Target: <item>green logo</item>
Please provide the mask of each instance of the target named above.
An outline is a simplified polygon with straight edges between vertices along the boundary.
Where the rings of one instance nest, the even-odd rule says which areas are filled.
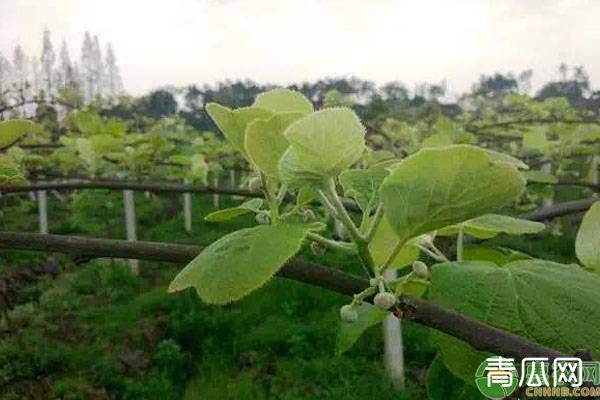
[[[485,360],[478,368],[475,375],[475,382],[477,387],[483,395],[489,399],[496,400],[500,400],[504,399],[512,394],[518,386],[519,376],[516,368],[514,364],[514,359],[499,357],[490,357]]]

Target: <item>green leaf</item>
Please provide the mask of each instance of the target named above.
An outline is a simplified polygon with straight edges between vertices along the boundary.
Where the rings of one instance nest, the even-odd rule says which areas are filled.
[[[463,223],[465,233],[471,236],[482,239],[486,239],[494,237],[501,233],[505,233],[511,235],[532,234],[541,232],[546,228],[543,223],[526,220],[503,215],[493,214],[486,214],[467,221]],[[438,235],[445,236],[458,234],[459,226],[453,225],[445,228],[438,231]]]
[[[358,314],[358,320],[354,322],[347,322],[341,321],[336,340],[336,354],[342,354],[351,348],[367,329],[382,322],[388,314],[388,312],[372,305],[367,303],[363,303],[355,308]]]
[[[422,145],[423,148],[430,147],[438,147],[452,145],[453,143],[452,138],[448,134],[444,133],[437,133],[424,139]]]
[[[230,208],[222,209],[211,213],[207,215],[204,219],[209,222],[218,222],[227,221],[233,219],[251,212],[258,212],[263,204],[263,199],[252,199],[243,203],[239,206]]]
[[[79,111],[71,115],[71,117],[77,129],[82,133],[89,135],[93,135],[105,133],[103,131],[104,125],[100,116],[94,112],[88,111]]]
[[[516,198],[524,188],[525,182],[521,174],[513,165],[493,160],[486,150],[467,145],[459,145],[442,148],[433,148],[423,149],[400,162],[382,184],[380,192],[386,215],[392,227],[398,235],[403,240],[488,213],[495,211]]]
[[[217,304],[226,304],[239,299],[262,286],[293,256],[299,251],[308,227],[297,225],[262,225],[233,232],[221,238],[207,247],[178,274],[171,283],[169,287],[170,293],[190,287],[194,287],[202,300],[208,303]]]
[[[381,266],[387,259],[397,244],[399,240],[398,236],[395,234],[385,216],[381,221],[373,238],[369,244],[369,248],[374,262],[377,267]],[[393,267],[399,268],[412,263],[413,261],[417,260],[420,254],[420,250],[417,246],[418,242],[417,240],[413,241],[411,240],[404,245],[396,257],[390,265]]]
[[[594,271],[600,274],[600,202],[595,202],[586,213],[583,218],[576,238],[576,243],[575,245],[577,257],[585,267]]]
[[[502,247],[491,247],[479,245],[474,245],[468,244],[464,246],[463,253],[463,259],[466,261],[487,261],[492,262],[498,266],[503,266],[514,261],[534,258],[523,252]]]
[[[20,139],[27,134],[39,131],[39,126],[32,122],[28,120],[16,119],[11,119],[13,120],[0,121],[0,148],[8,147],[16,143]]]
[[[516,168],[522,170],[528,170],[529,166],[525,163],[519,159],[507,154],[498,152],[492,150],[486,149],[488,154],[491,159],[497,162],[503,162],[512,165]]]
[[[482,397],[479,391],[473,386],[461,380],[449,371],[444,364],[439,353],[434,359],[428,369],[426,382],[427,394],[430,400],[480,400]]]
[[[523,152],[530,154],[543,154],[547,151],[549,147],[549,143],[547,139],[545,131],[546,127],[534,127],[530,131],[523,133]]]
[[[558,178],[551,174],[542,171],[536,170],[526,171],[524,175],[528,182],[540,183],[549,184],[554,184],[558,183]]]
[[[209,103],[206,107],[206,111],[226,138],[234,147],[238,151],[245,155],[245,134],[247,126],[253,121],[257,119],[268,119],[272,114],[270,111],[255,107],[245,107],[234,110],[215,103]]]
[[[600,320],[600,307],[593,306],[600,303],[600,276],[586,271],[575,265],[566,265],[540,260],[523,260],[510,263],[501,268],[489,262],[458,262],[439,264],[433,267],[432,282],[428,297],[435,303],[496,327],[527,338],[570,355],[580,348],[590,349],[596,358],[600,353],[600,330],[590,328],[590,321]],[[444,363],[455,374],[464,379],[473,379],[475,370],[485,357],[483,353],[478,353],[465,343],[450,337],[435,332],[435,340],[440,346]]]
[[[336,176],[342,171],[348,168],[360,158],[365,148],[365,129],[354,112],[344,108],[331,108],[309,114],[291,124],[285,131],[285,136],[291,144],[279,163],[280,176],[289,183],[296,185],[298,183],[306,180],[310,182],[320,178]]]
[[[284,88],[279,88],[258,94],[252,106],[265,109],[275,113],[297,112],[303,114],[313,112],[313,105],[302,93]]]
[[[250,159],[258,168],[271,177],[277,177],[279,172],[278,167],[278,162],[290,144],[283,134],[286,128],[293,122],[302,117],[301,113],[292,112],[276,114],[267,120],[260,119],[252,122],[247,126],[245,137],[245,148]]]
[[[379,188],[385,177],[389,175],[389,171],[383,166],[375,166],[368,169],[353,169],[342,172],[339,176],[339,181],[344,191],[345,196],[353,198],[357,203],[363,212],[374,209],[379,200]]]

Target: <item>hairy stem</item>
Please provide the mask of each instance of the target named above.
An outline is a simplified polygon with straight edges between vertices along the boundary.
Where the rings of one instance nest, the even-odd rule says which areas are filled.
[[[326,238],[316,233],[312,232],[307,232],[307,238],[319,243],[326,247],[330,248],[330,249],[342,251],[347,253],[356,254],[357,252],[356,246],[352,243],[342,242]]]
[[[459,227],[457,239],[457,243],[456,256],[457,261],[463,261],[464,236],[464,225],[460,223]]]
[[[372,241],[374,237],[378,227],[382,219],[384,214],[383,207],[382,203],[379,203],[376,209],[376,211],[371,224],[366,234],[366,239],[367,243]]]

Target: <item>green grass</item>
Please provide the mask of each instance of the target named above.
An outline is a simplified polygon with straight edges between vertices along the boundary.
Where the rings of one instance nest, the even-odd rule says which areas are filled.
[[[348,300],[331,292],[282,279],[276,279],[241,301],[225,307],[203,305],[192,291],[169,295],[165,288],[182,265],[141,261],[141,277],[133,277],[128,272],[126,262],[104,259],[76,267],[65,262],[64,273],[54,280],[46,279],[37,284],[38,302],[24,304],[11,311],[11,333],[0,338],[0,399],[10,399],[41,391],[48,398],[83,399],[297,399],[422,398],[424,394],[417,379],[411,379],[409,392],[401,396],[392,391],[382,371],[380,327],[373,329],[360,340],[354,350],[342,356],[333,356],[339,307]],[[210,196],[194,196],[194,228],[191,234],[184,232],[181,211],[181,196],[163,196],[147,199],[141,193],[136,195],[139,239],[207,245],[227,233],[254,224],[252,216],[221,224],[207,223],[201,218],[213,210]],[[123,237],[121,194],[102,191],[90,191],[76,196],[73,203],[62,203],[50,196],[50,231],[55,233],[110,237]],[[433,355],[426,329],[410,325],[407,332],[418,330],[412,340],[407,336],[407,354],[418,353],[417,362],[411,363],[411,376],[419,375]],[[29,207],[20,218],[15,214],[4,220],[2,229],[36,230],[37,216],[35,208]],[[315,256],[308,251],[304,257],[361,272],[356,261],[340,255]],[[1,256],[5,265],[43,257],[35,253],[10,252]],[[221,208],[237,204],[241,200],[221,197]]]

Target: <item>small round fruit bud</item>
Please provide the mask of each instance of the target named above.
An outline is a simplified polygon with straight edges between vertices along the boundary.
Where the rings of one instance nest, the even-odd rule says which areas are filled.
[[[412,265],[412,269],[415,275],[420,278],[425,279],[429,278],[430,273],[428,268],[426,264],[424,262],[420,261],[414,261]]]
[[[396,302],[396,298],[395,297],[392,293],[386,292],[380,292],[375,296],[373,301],[374,305],[378,307],[386,310],[393,306]]]
[[[257,192],[261,190],[262,188],[262,183],[259,177],[252,177],[251,179],[250,177],[248,184],[249,190],[253,192]]]
[[[262,213],[258,213],[260,214],[256,214],[255,219],[258,224],[265,225],[269,224],[269,217],[266,215]]]
[[[303,214],[303,218],[304,222],[312,222],[316,220],[316,218],[315,214],[312,210],[308,209],[306,210],[305,210]]]
[[[358,314],[352,305],[347,304],[347,305],[342,306],[340,309],[340,318],[341,316],[342,321],[350,323],[356,322],[358,319]]]
[[[378,285],[380,281],[378,280],[380,279],[374,278],[370,278],[369,281],[370,286],[372,286],[373,287]]]
[[[324,254],[326,250],[324,246],[317,242],[312,241],[310,245],[311,251],[316,255],[322,255]]]

